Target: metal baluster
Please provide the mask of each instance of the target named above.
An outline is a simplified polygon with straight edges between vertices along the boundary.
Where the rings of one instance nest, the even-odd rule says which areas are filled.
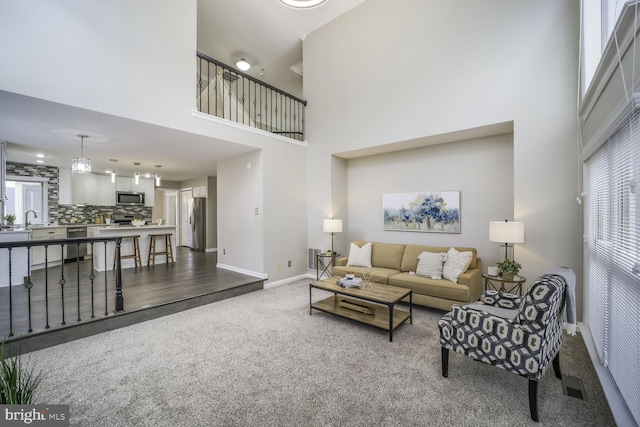
[[[28,324],[29,326],[28,331],[29,333],[33,332],[32,325],[31,297],[31,291],[33,284],[31,278],[31,272],[30,247],[27,247],[27,271],[28,273],[27,278],[27,282],[23,284],[27,288],[28,304]]]
[[[116,274],[115,279],[116,283],[115,302],[115,311],[116,313],[124,311],[124,306],[122,290],[122,282],[121,259],[121,245],[122,237],[116,237]]]
[[[59,281],[59,283],[61,290],[61,300],[62,316],[62,320],[61,325],[65,325],[66,324],[65,320],[64,297],[64,287],[66,283],[66,281],[64,277],[64,259],[61,264],[61,277]],[[65,244],[61,244],[62,252],[64,255],[64,248]]]
[[[77,322],[81,322],[80,294],[80,248],[79,250],[80,243],[77,242],[75,243],[76,247],[76,255],[77,277]]]
[[[106,240],[104,243],[104,263],[105,267],[104,274],[104,292],[105,306],[105,310],[104,315],[108,317],[108,297],[107,299],[108,294],[107,283],[108,283],[107,278],[107,270],[106,266],[108,265],[107,262],[107,246],[108,242]]]
[[[46,326],[45,324],[45,329],[50,329],[49,320],[48,295],[48,244],[44,244],[45,258],[45,320]]]
[[[95,318],[94,309],[94,281],[95,277],[94,270],[94,258],[93,254],[95,253],[94,250],[94,242],[90,242],[92,255],[91,258],[91,272],[89,276],[91,283],[91,317],[89,318]]]
[[[12,248],[10,247],[6,249],[8,249],[8,258],[9,264],[8,268],[9,278],[9,332],[8,336],[11,337],[13,336],[13,317],[12,294]]]

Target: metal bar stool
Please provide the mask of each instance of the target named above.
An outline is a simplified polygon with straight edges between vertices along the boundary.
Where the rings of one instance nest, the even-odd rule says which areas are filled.
[[[149,254],[148,256],[147,265],[155,265],[155,257],[157,256],[166,255],[166,262],[169,263],[169,262],[174,263],[174,259],[172,247],[172,236],[171,232],[166,234],[149,234],[150,240]],[[157,250],[156,246],[157,238],[164,238],[165,244],[165,250],[161,252]]]
[[[133,254],[121,255],[121,260],[125,259],[129,259],[134,258],[134,264],[136,268],[138,267],[142,268],[142,265],[140,253],[139,241],[140,235],[135,235],[133,236],[123,236],[122,239],[132,239],[133,247]],[[113,268],[115,271],[116,263],[116,255],[114,251],[114,257]]]

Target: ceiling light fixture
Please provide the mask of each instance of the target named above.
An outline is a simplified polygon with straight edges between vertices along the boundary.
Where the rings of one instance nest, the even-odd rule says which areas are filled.
[[[134,177],[134,183],[135,185],[139,185],[139,179],[140,175],[137,169],[138,167],[141,163],[139,162],[134,162],[134,164],[136,167],[136,171]]]
[[[309,9],[317,7],[325,3],[328,0],[279,0],[279,2],[285,6],[297,9]]]
[[[155,178],[155,183],[156,187],[159,187],[161,184],[161,177],[159,173],[156,173]],[[159,165],[155,165],[155,167],[159,169],[160,168],[163,166]]]
[[[236,64],[237,68],[241,70],[242,71],[247,71],[249,70],[251,66],[249,62],[248,62],[246,58],[241,58]]]
[[[115,183],[116,182],[116,178],[115,163],[118,161],[115,159],[110,159],[110,162],[112,162],[112,166],[113,165],[110,171],[111,177],[111,183]]]
[[[80,157],[76,157],[73,159],[72,170],[73,173],[91,173],[91,161],[87,158],[84,157],[83,150],[83,144],[84,138],[88,138],[90,136],[86,135],[78,134],[77,136],[81,138],[81,150]]]

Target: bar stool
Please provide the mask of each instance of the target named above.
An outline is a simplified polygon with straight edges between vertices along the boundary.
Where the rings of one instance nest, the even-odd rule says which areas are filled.
[[[147,265],[151,265],[152,260],[155,267],[155,257],[161,255],[166,255],[166,262],[169,263],[169,259],[173,263],[175,262],[174,259],[172,247],[172,236],[171,232],[166,234],[149,234],[150,240],[149,254],[148,256]],[[165,250],[161,252],[156,249],[156,238],[164,238],[165,244]]]
[[[135,235],[131,236],[122,236],[122,242],[124,242],[124,239],[132,239],[133,247],[133,254],[122,255],[122,251],[120,257],[122,261],[124,259],[129,259],[133,258],[135,267],[142,267],[141,257],[140,254],[139,241],[140,235]],[[117,255],[114,251],[114,255],[113,270],[116,266],[116,259]],[[122,244],[120,249],[122,250]]]

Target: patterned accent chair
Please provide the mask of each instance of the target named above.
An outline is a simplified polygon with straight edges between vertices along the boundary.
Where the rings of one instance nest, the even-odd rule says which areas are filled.
[[[442,376],[448,377],[449,349],[468,356],[475,360],[501,368],[529,379],[529,399],[531,419],[538,421],[537,395],[538,383],[551,361],[557,378],[561,379],[559,356],[559,351],[563,336],[563,310],[565,303],[565,280],[562,276],[554,274],[545,274],[537,279],[524,296],[520,297],[510,294],[487,290],[481,302],[463,306],[454,305],[451,311],[444,315],[438,324],[442,349]]]

